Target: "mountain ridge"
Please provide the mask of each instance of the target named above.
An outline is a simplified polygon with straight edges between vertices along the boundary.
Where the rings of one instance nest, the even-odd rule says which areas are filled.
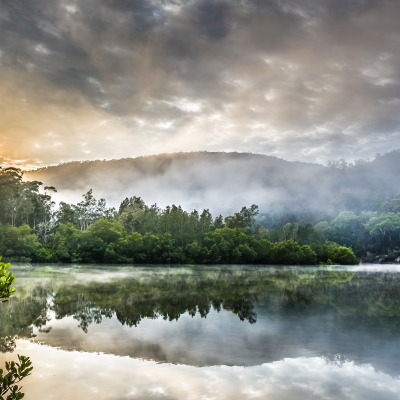
[[[166,153],[157,155],[108,160],[78,161],[51,166],[25,172],[25,180],[38,180],[57,188],[60,199],[69,202],[77,202],[87,190],[92,189],[96,197],[104,197],[109,204],[117,207],[125,197],[140,196],[148,203],[164,206],[171,204],[181,204],[185,209],[204,208],[224,214],[236,211],[242,206],[257,203],[262,211],[292,212],[315,212],[336,213],[345,209],[358,210],[363,208],[373,209],[374,197],[387,198],[398,194],[400,170],[400,150],[395,150],[370,161],[362,162],[351,166],[340,164],[335,167],[298,161],[289,161],[273,156],[251,153],[195,152]]]

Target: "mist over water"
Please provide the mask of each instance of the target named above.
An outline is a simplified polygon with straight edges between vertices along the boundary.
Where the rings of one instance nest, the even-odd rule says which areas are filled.
[[[8,340],[17,334],[14,354],[0,354],[0,362],[12,359],[18,353],[31,357],[34,367],[33,375],[24,382],[24,391],[33,400],[44,398],[67,400],[72,398],[99,399],[196,399],[203,398],[228,399],[396,399],[400,393],[400,332],[398,315],[400,278],[398,266],[377,267],[262,267],[252,266],[172,267],[76,266],[71,267],[27,266],[13,266],[18,284],[16,297],[0,310],[0,338]],[[11,326],[7,321],[9,313],[19,316]]]

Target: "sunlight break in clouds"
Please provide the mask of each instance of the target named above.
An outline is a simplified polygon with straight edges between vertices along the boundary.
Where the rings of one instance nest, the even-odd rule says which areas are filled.
[[[352,159],[367,158],[397,148],[399,143],[400,59],[398,48],[400,37],[400,3],[395,0],[326,0],[316,1],[203,0],[181,1],[141,0],[137,1],[79,0],[48,3],[43,0],[32,2],[6,0],[0,4],[0,72],[3,80],[0,89],[0,157],[6,165],[13,163],[33,167],[74,160],[119,158],[174,151],[241,151],[268,154],[292,160],[323,162],[339,158]],[[51,131],[59,136],[50,140],[45,134]]]

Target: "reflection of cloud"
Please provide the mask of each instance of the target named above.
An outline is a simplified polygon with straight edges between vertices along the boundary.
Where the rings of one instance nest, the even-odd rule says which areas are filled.
[[[186,313],[180,316],[179,321],[167,322],[161,318],[157,319],[143,318],[137,327],[122,326],[115,316],[110,319],[103,318],[101,325],[93,323],[89,326],[87,334],[78,328],[79,321],[71,317],[60,319],[53,318],[48,324],[52,329],[50,333],[35,332],[39,342],[63,349],[105,353],[154,360],[160,362],[168,362],[203,366],[224,364],[233,365],[249,365],[267,358],[264,352],[260,354],[247,343],[249,336],[253,338],[252,345],[254,345],[254,330],[258,341],[262,329],[264,335],[274,329],[265,325],[258,327],[252,327],[250,332],[250,323],[240,321],[238,316],[226,311],[215,312],[211,311],[206,318],[200,318],[199,313],[193,318]],[[237,330],[240,326],[240,333],[236,335],[229,335],[229,330]],[[220,329],[224,331],[230,338],[229,344]]]
[[[371,275],[371,266],[352,267],[351,271],[364,271],[363,275],[354,274],[345,267],[324,272],[318,267],[302,269],[300,276],[291,268],[259,268],[244,271],[242,266],[225,268],[207,267],[166,268],[140,267],[86,268],[88,267],[66,268],[43,267],[34,273],[18,266],[15,272],[23,293],[19,295],[26,299],[26,290],[37,293],[37,283],[43,296],[47,293],[56,293],[54,308],[49,314],[50,320],[41,330],[35,329],[36,340],[48,346],[67,350],[118,355],[169,363],[177,363],[203,367],[212,365],[251,366],[274,362],[284,359],[323,357],[334,364],[352,361],[359,366],[367,363],[375,370],[397,377],[400,370],[399,332],[395,329],[396,319],[390,314],[375,311],[390,309],[393,299],[385,298],[389,302],[377,303],[366,294],[373,291],[376,299],[394,288],[398,277],[393,274],[399,267],[386,267],[391,273]],[[257,323],[242,322],[233,311],[238,298],[248,298],[248,293],[253,293],[258,299],[254,309],[257,315]],[[196,310],[196,304],[204,310],[207,298],[222,301],[220,312],[211,307],[205,318],[200,318],[199,312],[190,314],[184,310]],[[111,289],[109,295],[101,296],[104,318],[98,318],[102,312],[88,299],[104,292],[105,287]],[[133,298],[125,290],[118,301],[113,296],[121,284],[113,285],[114,280],[130,288]],[[170,296],[165,294],[181,287],[191,287],[186,296]],[[24,329],[17,331],[20,336],[31,337],[31,327],[26,334],[25,328],[32,322],[31,318],[21,324]],[[137,318],[141,320],[135,328],[120,323]],[[76,287],[72,292],[62,290],[69,285]],[[349,296],[355,289],[359,295],[358,299]],[[260,293],[255,278],[265,289]],[[87,334],[79,326],[89,325]],[[44,296],[38,308],[45,307]],[[158,313],[167,317],[152,318]],[[12,337],[16,333],[13,326],[10,330]],[[63,317],[65,314],[78,316]],[[247,286],[251,281],[252,290]]]
[[[182,400],[208,398],[220,400],[266,399],[277,400],[287,399],[306,400],[335,400],[339,399],[354,400],[396,400],[400,394],[400,381],[382,373],[377,372],[369,365],[358,366],[349,361],[341,364],[329,363],[320,358],[302,358],[288,359],[246,368],[221,366],[199,368],[182,365],[161,364],[129,358],[64,351],[23,341],[18,341],[18,352],[31,357],[34,367],[33,375],[24,381],[24,391],[31,399],[61,399],[66,400],[79,398],[100,400],[105,399],[169,399]],[[0,355],[0,363],[11,356]]]
[[[334,312],[296,313],[289,308],[285,308],[275,297],[269,299],[274,305],[256,305],[257,321],[254,325],[246,321],[242,322],[237,315],[224,309],[218,312],[211,309],[206,318],[201,318],[198,312],[193,318],[187,313],[181,314],[178,320],[166,321],[161,318],[143,318],[137,327],[129,327],[120,323],[114,315],[111,319],[103,317],[101,324],[91,323],[86,334],[79,326],[79,322],[71,316],[56,320],[54,314],[48,325],[52,328],[50,333],[36,332],[38,341],[47,345],[63,349],[105,353],[170,363],[176,363],[200,366],[219,365],[230,365],[247,366],[280,360],[284,358],[324,356],[330,359],[335,359],[333,355],[340,354],[344,357],[362,364],[367,360],[374,368],[382,370],[392,375],[396,375],[399,367],[399,351],[397,347],[397,335],[385,339],[374,345],[370,345],[377,337],[363,325],[358,329]],[[334,330],[335,336],[331,337]]]

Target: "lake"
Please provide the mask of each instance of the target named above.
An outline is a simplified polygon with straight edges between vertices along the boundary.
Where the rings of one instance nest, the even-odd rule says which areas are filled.
[[[34,366],[33,374],[22,382],[28,400],[107,399],[194,399],[259,399],[286,400],[340,399],[385,400],[400,398],[400,267],[395,265],[366,265],[350,267],[194,266],[167,267],[155,266],[44,266],[16,265],[12,267],[16,278],[16,294],[8,303],[0,304],[0,366],[20,353],[30,357]]]

